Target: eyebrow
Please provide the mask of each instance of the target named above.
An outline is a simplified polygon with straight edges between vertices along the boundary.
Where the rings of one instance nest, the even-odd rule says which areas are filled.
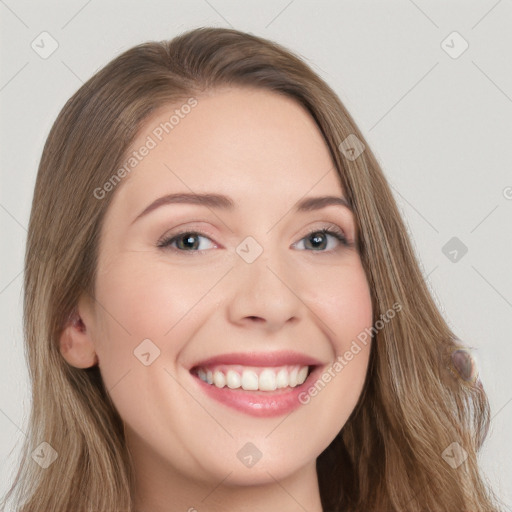
[[[207,193],[202,194],[184,193],[177,193],[163,196],[155,200],[149,205],[133,220],[131,224],[135,223],[137,220],[164,205],[175,204],[192,204],[205,206],[211,208],[226,210],[232,211],[236,206],[233,200],[227,196],[219,194]],[[319,196],[305,198],[297,202],[294,206],[294,212],[307,212],[319,210],[332,205],[336,205],[344,207],[353,212],[352,207],[345,198],[334,196]]]

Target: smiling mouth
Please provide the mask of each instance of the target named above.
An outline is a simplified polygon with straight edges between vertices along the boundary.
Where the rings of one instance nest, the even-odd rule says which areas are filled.
[[[261,418],[266,417],[274,417],[288,414],[304,405],[301,396],[307,394],[307,390],[311,383],[321,377],[323,365],[293,365],[274,367],[250,367],[238,365],[222,365],[222,370],[218,365],[214,368],[198,366],[192,368],[190,372],[200,389],[207,396],[222,405],[246,414]]]
[[[287,365],[272,367],[260,367],[236,365],[216,365],[208,367],[196,366],[190,372],[206,383],[221,389],[226,387],[233,390],[258,391],[266,393],[274,391],[285,390],[299,386],[305,382],[312,370],[313,366],[299,365]]]

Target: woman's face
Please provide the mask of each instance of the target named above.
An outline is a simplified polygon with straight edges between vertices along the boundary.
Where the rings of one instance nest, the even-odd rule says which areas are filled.
[[[322,380],[338,356],[342,358],[358,335],[373,323],[369,286],[355,245],[356,227],[353,213],[343,204],[313,202],[310,208],[296,209],[304,201],[324,196],[345,197],[329,151],[313,119],[294,100],[260,89],[233,88],[198,97],[196,105],[190,108],[174,105],[161,109],[146,122],[129,152],[138,161],[117,186],[101,232],[95,303],[78,305],[87,335],[98,357],[102,377],[126,428],[127,442],[137,467],[143,468],[147,479],[170,474],[194,481],[240,485],[279,481],[301,471],[314,470],[316,458],[329,445],[353,411],[364,384],[371,345],[361,345],[357,354]],[[190,194],[209,194],[201,204],[190,200]],[[181,201],[160,199],[182,193]],[[319,378],[321,383],[316,392],[308,392]],[[336,237],[337,231],[347,238],[348,246]],[[202,381],[197,372],[204,378],[213,377],[213,385]],[[312,365],[315,372],[300,384]],[[177,109],[181,113],[165,126]],[[326,227],[335,234],[320,232]]]

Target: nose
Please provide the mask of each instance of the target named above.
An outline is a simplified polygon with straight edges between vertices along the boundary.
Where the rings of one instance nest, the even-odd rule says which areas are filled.
[[[241,258],[237,260],[234,270],[227,285],[230,289],[228,293],[228,313],[229,319],[233,324],[241,326],[252,324],[259,324],[262,329],[273,331],[279,330],[286,324],[297,323],[300,319],[304,305],[300,298],[300,287],[299,280],[290,268],[286,266],[282,256],[271,255],[269,250],[265,249],[261,255],[250,264]]]

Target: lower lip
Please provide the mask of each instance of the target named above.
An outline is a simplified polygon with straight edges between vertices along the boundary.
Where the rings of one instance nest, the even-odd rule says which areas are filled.
[[[293,388],[285,388],[281,390],[267,391],[253,391],[243,390],[242,388],[232,389],[226,386],[222,388],[206,383],[196,375],[192,374],[202,390],[210,397],[217,401],[234,409],[256,417],[275,417],[288,414],[304,404],[300,402],[299,396],[309,388],[312,382],[315,382],[320,376],[322,371],[322,367],[318,365],[307,378],[304,383]]]

